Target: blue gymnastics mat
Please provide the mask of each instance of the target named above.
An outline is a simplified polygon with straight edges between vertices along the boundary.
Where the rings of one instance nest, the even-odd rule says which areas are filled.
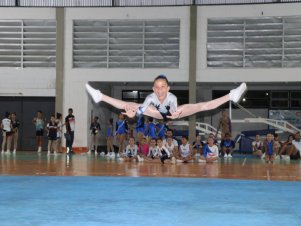
[[[264,225],[291,225],[301,225],[301,182],[285,182],[241,180],[182,178],[112,177],[75,177],[43,176],[0,176],[0,226],[24,226],[53,225],[58,226],[131,225],[167,225],[229,225],[233,226]]]

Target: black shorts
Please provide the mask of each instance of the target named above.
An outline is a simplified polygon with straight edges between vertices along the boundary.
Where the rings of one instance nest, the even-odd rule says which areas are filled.
[[[44,130],[42,129],[40,130],[36,130],[36,136],[43,136],[44,134]]]

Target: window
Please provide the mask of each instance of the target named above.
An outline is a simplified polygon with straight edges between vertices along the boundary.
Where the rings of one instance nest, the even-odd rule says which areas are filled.
[[[250,18],[220,18],[208,19],[207,24],[207,67],[212,68],[270,68],[293,67],[301,67],[301,16],[296,17],[272,17]]]
[[[122,93],[122,100],[127,101],[129,101],[139,103],[143,103],[146,97],[154,91],[148,90],[137,90],[139,91],[133,90],[123,90]],[[172,90],[172,93],[176,96],[178,101],[178,105],[180,105],[187,104],[189,99],[189,94],[188,90]]]
[[[73,67],[78,68],[179,68],[179,49],[180,21],[178,20],[91,20],[75,20],[73,23]]]
[[[56,61],[56,20],[0,20],[0,67],[19,67],[23,68],[28,67],[55,67]]]
[[[239,103],[242,106],[246,108],[268,108],[270,107],[269,98],[269,91],[265,91],[255,90],[253,91],[247,91],[247,92]],[[212,92],[213,99],[215,99],[223,96],[228,94],[229,92],[229,90],[213,90],[213,94]],[[227,103],[220,107],[223,108],[228,108],[229,106],[229,104]],[[235,107],[235,105],[232,106]]]
[[[301,91],[291,91],[291,108],[301,108]]]
[[[289,92],[287,91],[271,91],[271,108],[288,108],[289,106]]]

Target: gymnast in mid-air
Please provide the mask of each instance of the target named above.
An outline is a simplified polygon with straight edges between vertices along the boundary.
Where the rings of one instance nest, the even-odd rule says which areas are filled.
[[[135,117],[137,115],[144,115],[158,119],[162,119],[166,120],[171,119],[177,119],[192,115],[199,112],[203,111],[212,110],[229,101],[236,103],[239,101],[247,89],[246,83],[242,83],[239,87],[231,90],[228,94],[216,99],[210,101],[191,104],[177,105],[177,97],[173,94],[169,92],[170,88],[168,80],[165,75],[159,75],[154,79],[153,88],[153,92],[146,97],[145,101],[141,104],[133,102],[128,102],[113,98],[106,95],[100,92],[100,90],[95,89],[88,84],[86,84],[86,90],[91,96],[94,102],[98,103],[102,101],[108,103],[116,108],[124,110],[123,114],[131,118]]]

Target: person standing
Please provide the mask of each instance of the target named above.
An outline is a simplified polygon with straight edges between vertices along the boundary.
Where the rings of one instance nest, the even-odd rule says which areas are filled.
[[[35,126],[36,134],[36,143],[38,148],[37,152],[39,152],[39,154],[42,150],[42,146],[44,131],[44,125],[45,123],[43,117],[43,113],[40,109],[38,112],[37,110],[37,115],[38,116],[34,117],[33,122]]]
[[[107,140],[107,155],[105,156],[110,157],[115,157],[115,155],[113,143],[114,136],[113,133],[113,118],[110,118],[109,120],[109,124],[108,124],[106,140]]]
[[[231,135],[232,133],[232,127],[230,117],[229,119],[228,113],[224,110],[222,110],[221,117],[219,120],[219,122],[217,130],[215,137],[217,137],[218,132],[221,128],[221,139],[222,141],[225,137],[226,132],[227,133]]]
[[[116,122],[116,135],[119,145],[119,150],[117,155],[118,159],[123,153],[125,149],[125,143],[127,136],[128,130],[128,126],[125,117],[122,113],[120,113]]]
[[[19,120],[18,120],[15,112],[14,111],[11,115],[12,133],[13,131],[12,137],[13,149],[13,153],[16,153],[18,142],[18,136],[20,124]]]
[[[68,114],[65,118],[66,131],[65,136],[66,140],[66,144],[67,154],[72,153],[73,153],[72,147],[73,145],[74,139],[75,121],[75,116],[73,114],[73,109],[71,108],[68,109]]]
[[[61,151],[62,143],[62,129],[63,125],[62,120],[62,114],[60,113],[56,113],[56,117],[57,129],[57,140],[56,145],[57,145],[56,149],[58,153],[59,153],[63,152]]]
[[[100,125],[98,121],[99,117],[97,116],[95,116],[92,123],[90,125],[91,137],[92,145],[91,143],[91,148],[88,153],[91,153],[91,150],[94,150],[95,154],[96,155],[97,155],[97,151],[98,143],[99,133],[101,130],[101,129]]]
[[[50,155],[52,153],[56,154],[57,152],[57,143],[56,145],[57,139],[57,125],[56,120],[54,115],[52,115],[50,120],[46,127],[48,134],[47,133],[48,139],[48,155]]]
[[[6,153],[9,154],[10,154],[10,148],[12,136],[12,126],[10,117],[10,113],[8,112],[6,112],[4,118],[2,119],[1,126],[2,132],[3,134],[2,149],[1,153],[4,153],[5,148],[5,144],[7,149]]]

